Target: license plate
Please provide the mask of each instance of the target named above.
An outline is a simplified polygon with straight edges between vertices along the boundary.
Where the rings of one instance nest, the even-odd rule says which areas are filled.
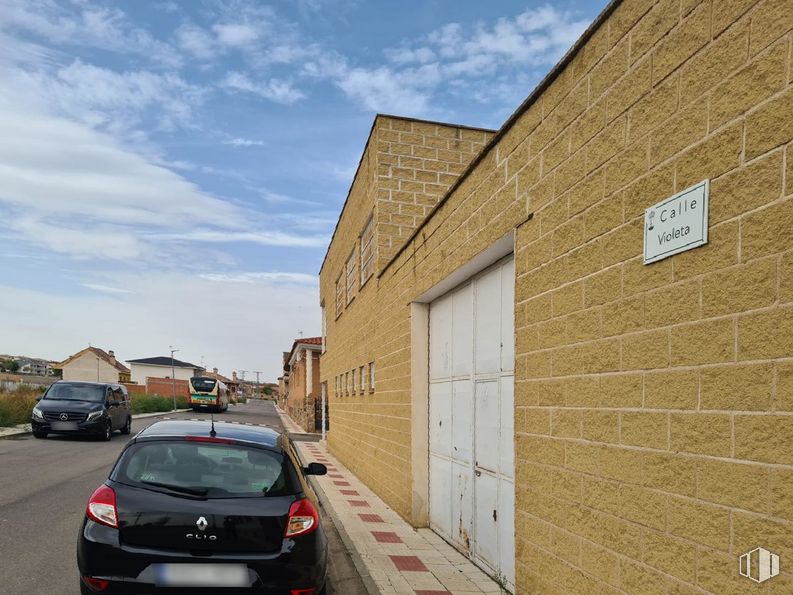
[[[156,586],[177,587],[250,587],[250,581],[247,566],[239,564],[198,564],[161,564],[155,565],[155,582]]]
[[[69,422],[55,421],[51,423],[51,429],[54,431],[77,431],[78,427],[77,422]]]

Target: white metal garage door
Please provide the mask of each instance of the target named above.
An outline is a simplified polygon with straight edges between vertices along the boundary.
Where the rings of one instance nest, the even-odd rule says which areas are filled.
[[[429,470],[430,524],[434,530],[453,543],[491,574],[499,578],[514,592],[514,443],[513,439],[514,331],[514,259],[509,257],[430,304]]]

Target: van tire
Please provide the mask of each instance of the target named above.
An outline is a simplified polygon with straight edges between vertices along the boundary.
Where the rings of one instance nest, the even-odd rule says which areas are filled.
[[[128,416],[125,425],[122,427],[121,432],[122,434],[129,435],[131,432],[131,417]]]
[[[46,439],[47,435],[48,435],[46,432],[34,431],[32,433],[35,438],[40,439]]]

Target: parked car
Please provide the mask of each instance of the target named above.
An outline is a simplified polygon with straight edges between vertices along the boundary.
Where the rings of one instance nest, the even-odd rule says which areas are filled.
[[[31,422],[33,435],[37,438],[46,438],[48,434],[78,434],[99,436],[106,440],[110,440],[114,431],[119,430],[124,434],[130,434],[132,417],[131,404],[127,389],[122,384],[66,381],[57,381],[49,387],[33,409]]]
[[[327,540],[320,524],[316,497],[305,476],[326,474],[325,466],[315,462],[303,467],[289,437],[268,428],[220,422],[181,420],[165,420],[154,423],[136,435],[120,455],[107,480],[90,497],[78,539],[77,554],[81,593],[146,593],[172,590],[191,593],[212,592],[228,588],[236,592],[318,595],[325,592],[327,561]]]

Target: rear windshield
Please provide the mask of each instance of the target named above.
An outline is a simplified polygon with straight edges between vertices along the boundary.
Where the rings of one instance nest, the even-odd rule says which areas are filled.
[[[55,400],[72,400],[96,402],[104,402],[106,394],[106,387],[101,385],[72,383],[55,383],[47,391],[44,398]]]
[[[132,446],[126,452],[114,474],[114,479],[122,483],[153,490],[170,492],[175,494],[208,498],[225,498],[283,496],[299,493],[297,477],[288,458],[277,452],[234,444],[193,442],[179,441],[140,443]]]
[[[195,390],[204,392],[208,392],[212,391],[216,383],[216,379],[206,378],[192,378],[191,381],[193,386]]]

